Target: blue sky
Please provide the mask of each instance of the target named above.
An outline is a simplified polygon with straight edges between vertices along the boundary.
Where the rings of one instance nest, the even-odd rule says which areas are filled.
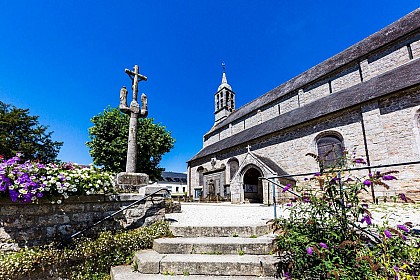
[[[130,1],[56,0],[22,1],[0,0],[0,101],[22,108],[30,108],[30,115],[39,115],[41,124],[48,125],[54,140],[65,142],[58,157],[62,160],[86,164],[93,162],[85,143],[88,139],[88,128],[92,126],[90,119],[109,105],[117,107],[119,102],[119,90],[123,85],[130,86],[130,81],[124,70],[138,64],[142,74],[148,76],[148,81],[139,83],[139,92],[147,93],[149,100],[149,115],[168,129],[176,140],[175,148],[162,159],[161,166],[167,171],[186,172],[186,162],[202,148],[202,137],[212,127],[214,120],[214,95],[221,80],[222,71],[221,62],[225,60],[228,82],[236,93],[236,106],[241,106],[386,26],[419,7],[418,1],[365,1],[354,0],[342,1],[282,1],[270,0],[252,1],[248,0]]]

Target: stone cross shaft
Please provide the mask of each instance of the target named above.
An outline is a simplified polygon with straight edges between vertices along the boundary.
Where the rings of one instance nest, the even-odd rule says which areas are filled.
[[[138,92],[138,82],[147,80],[147,77],[140,74],[139,71],[139,66],[135,64],[134,71],[125,68],[125,73],[129,76],[132,81],[132,89],[133,97],[129,108],[127,102],[127,96],[128,92],[125,86],[122,87],[120,91],[120,102],[119,109],[123,112],[130,115],[127,158],[126,169],[126,173],[136,173],[137,155],[137,142],[138,120],[140,117],[143,118],[147,117],[148,112],[147,105],[147,96],[143,93],[141,96],[141,101],[142,105],[141,110],[139,104],[137,100]]]

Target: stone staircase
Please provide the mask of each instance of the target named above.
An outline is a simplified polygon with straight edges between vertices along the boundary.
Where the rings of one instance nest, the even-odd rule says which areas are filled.
[[[243,279],[273,279],[277,274],[277,266],[278,259],[273,252],[275,235],[269,234],[270,229],[268,225],[261,225],[257,226],[171,226],[171,230],[175,237],[156,239],[153,245],[153,250],[144,250],[135,254],[132,266],[119,266],[111,268],[111,279],[116,280],[155,279]]]

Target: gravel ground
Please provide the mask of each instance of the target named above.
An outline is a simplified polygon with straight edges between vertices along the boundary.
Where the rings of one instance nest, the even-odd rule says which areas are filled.
[[[274,210],[273,206],[265,206],[258,204],[232,204],[228,202],[222,203],[182,203],[182,212],[167,214],[166,218],[172,220],[174,225],[187,226],[245,226],[262,225],[274,218]],[[420,227],[420,204],[403,204],[384,203],[377,205],[371,205],[369,209],[373,217],[372,222],[378,224],[382,224],[387,217],[390,227],[407,222],[412,222],[413,226]],[[278,217],[282,216],[287,217],[289,213],[287,206],[280,205],[276,208]]]

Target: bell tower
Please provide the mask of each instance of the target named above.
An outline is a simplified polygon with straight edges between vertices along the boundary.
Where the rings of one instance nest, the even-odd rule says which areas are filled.
[[[235,94],[232,90],[231,86],[227,82],[225,67],[225,63],[222,63],[223,72],[222,77],[222,81],[218,88],[218,90],[215,94],[215,124],[216,124],[228,117],[235,109]]]

